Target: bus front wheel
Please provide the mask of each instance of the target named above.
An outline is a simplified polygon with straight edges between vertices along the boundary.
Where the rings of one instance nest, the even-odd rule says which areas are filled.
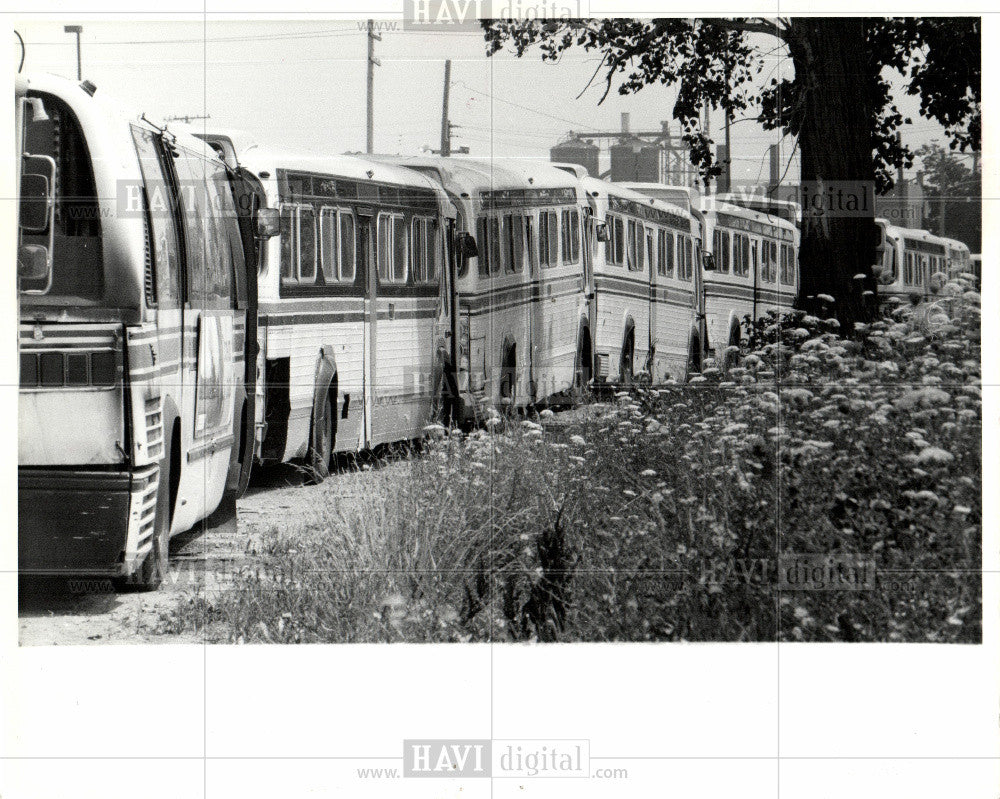
[[[325,398],[318,416],[314,415],[310,439],[309,462],[311,473],[311,481],[316,484],[321,483],[329,474],[329,466],[332,456],[334,429],[334,412],[329,390]]]

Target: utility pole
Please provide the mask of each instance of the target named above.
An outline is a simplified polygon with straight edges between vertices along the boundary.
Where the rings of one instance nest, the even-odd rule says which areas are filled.
[[[78,25],[66,25],[63,32],[75,34],[76,40],[77,66],[77,80],[82,82],[82,68],[81,45],[81,40],[82,26]]]
[[[704,120],[703,124],[705,137],[710,138],[711,129],[710,124],[710,105],[706,102],[704,109]],[[706,194],[713,194],[711,178],[705,178],[703,182]]]
[[[726,181],[726,192],[732,192],[732,173],[731,168],[732,160],[731,137],[730,129],[731,127],[731,116],[730,111],[727,107],[725,110],[725,137],[726,159],[725,167]]]
[[[372,154],[374,150],[374,112],[373,108],[374,96],[373,88],[374,76],[374,67],[381,65],[379,60],[374,56],[374,45],[376,41],[381,41],[381,35],[375,33],[373,20],[369,19],[367,28],[367,123],[366,127],[367,145],[366,150],[368,154]]]
[[[449,119],[449,105],[451,74],[451,59],[445,60],[442,115],[440,152],[442,156],[446,157],[451,155],[451,125]]]

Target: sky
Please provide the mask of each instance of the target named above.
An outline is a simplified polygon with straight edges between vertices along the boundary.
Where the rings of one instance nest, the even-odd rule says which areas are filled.
[[[245,131],[261,143],[314,154],[365,150],[366,36],[363,21],[120,21],[84,21],[82,41],[83,76],[128,107],[155,117],[208,114],[212,118],[194,124]],[[536,50],[519,59],[505,52],[488,59],[480,32],[420,33],[383,27],[375,47],[381,66],[375,67],[375,152],[411,154],[439,146],[445,58],[452,60],[450,118],[454,125],[453,147],[468,146],[473,156],[535,157],[548,159],[548,149],[571,131],[620,130],[622,112],[630,114],[631,130],[659,130],[662,120],[672,120],[673,89],[654,85],[624,98],[614,91],[599,105],[605,82],[599,77],[587,88],[599,61],[597,54],[571,49],[556,64],[542,62]],[[57,22],[32,20],[15,25],[26,41],[25,69],[76,77],[75,37],[62,27],[79,21],[69,18]],[[764,131],[755,121],[740,121],[732,127],[734,182],[767,181],[767,146],[780,140],[778,133]],[[904,130],[904,141],[915,148],[934,139],[945,142],[941,126],[919,117],[917,100],[899,92],[900,109],[915,122]],[[780,52],[772,55],[763,77],[792,71]],[[721,142],[723,117],[715,113],[710,121],[713,137]],[[793,140],[782,141],[783,167],[794,155]],[[774,40],[762,41],[765,51],[774,47]]]

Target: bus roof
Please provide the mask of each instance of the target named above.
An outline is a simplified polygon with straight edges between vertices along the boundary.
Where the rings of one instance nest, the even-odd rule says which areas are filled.
[[[434,173],[448,190],[459,195],[475,196],[478,192],[531,188],[536,189],[577,188],[577,180],[574,176],[546,161],[536,160],[499,158],[495,159],[481,159],[462,157],[418,156],[374,156],[380,160],[421,171]]]
[[[110,98],[97,87],[85,81],[76,81],[48,73],[28,73],[21,76],[15,88],[27,92],[38,92],[50,94],[64,100],[79,118],[87,131],[92,134],[100,129],[115,139],[131,136],[126,125],[135,124],[147,129],[156,128],[166,132],[173,142],[185,148],[214,158],[217,154],[202,141],[192,136],[184,126],[171,126],[154,118],[152,120],[141,110],[128,107]],[[92,157],[96,157],[95,148],[92,143],[88,142]]]
[[[589,198],[603,198],[616,197],[640,204],[648,207],[682,215],[687,218],[693,218],[689,208],[682,204],[653,197],[643,192],[631,188],[629,184],[611,182],[592,177],[585,177],[580,180],[581,185]],[[599,201],[602,206],[607,203]]]
[[[329,175],[344,178],[418,188],[431,189],[440,195],[440,187],[426,176],[381,160],[369,159],[362,155],[348,154],[322,154],[288,151],[259,144],[242,131],[221,130],[197,134],[220,145],[226,155],[230,148],[239,165],[247,169],[259,177],[265,172],[273,179],[278,169],[296,172]]]
[[[761,223],[768,224],[787,229],[798,230],[798,226],[782,216],[767,213],[735,204],[719,199],[722,195],[708,195],[701,198],[700,209],[703,213],[724,213]]]
[[[615,185],[622,186],[650,197],[664,201],[681,207],[688,211],[696,209],[701,195],[698,189],[690,187],[648,182],[622,182]]]

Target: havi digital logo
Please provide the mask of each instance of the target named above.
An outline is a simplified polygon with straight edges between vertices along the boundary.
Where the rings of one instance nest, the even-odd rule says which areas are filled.
[[[404,739],[404,777],[426,777],[435,778],[458,777],[472,778],[479,777],[489,777],[491,770],[491,741],[480,739],[454,740],[431,739]]]

